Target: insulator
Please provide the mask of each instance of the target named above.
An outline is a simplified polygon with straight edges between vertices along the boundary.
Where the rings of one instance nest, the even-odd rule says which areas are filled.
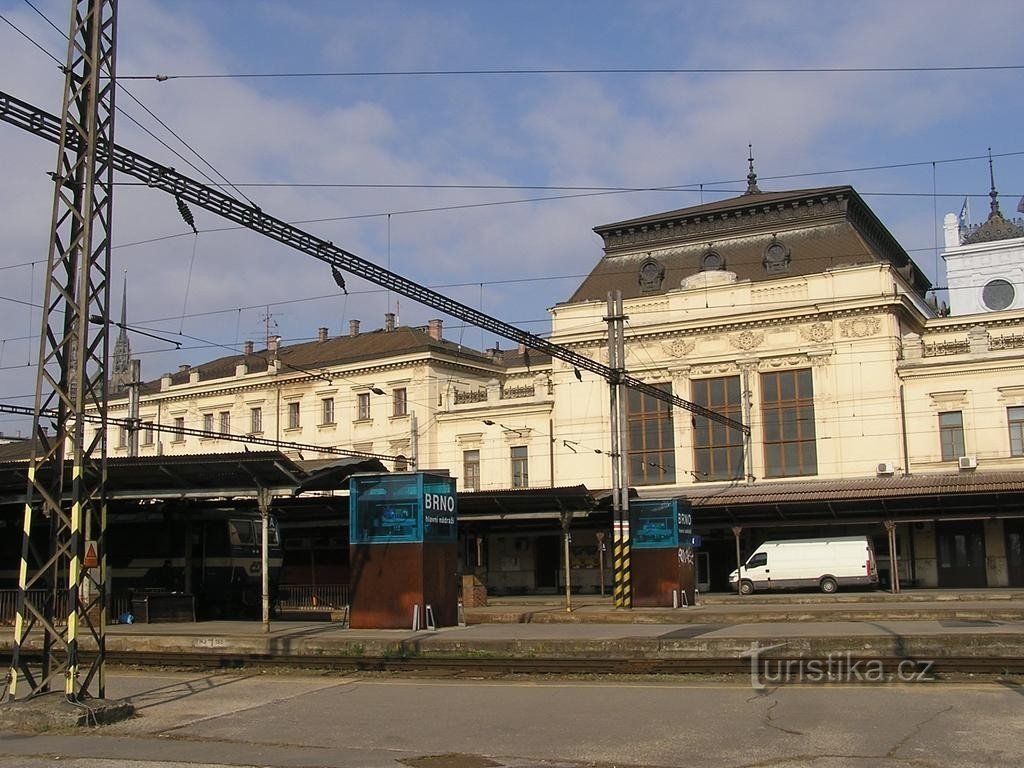
[[[334,280],[338,286],[347,296],[348,294],[344,277],[340,271],[337,267],[332,266],[332,276]]]
[[[178,211],[185,223],[190,226],[195,234],[198,234],[195,224],[194,216],[184,201],[180,197],[176,196],[175,199]]]

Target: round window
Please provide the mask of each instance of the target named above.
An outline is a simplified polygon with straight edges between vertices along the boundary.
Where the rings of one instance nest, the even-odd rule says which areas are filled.
[[[991,281],[984,286],[982,297],[983,302],[988,309],[993,310],[1002,310],[1010,307],[1013,303],[1015,296],[1015,291],[1013,285],[1008,281],[1001,279],[997,279]]]

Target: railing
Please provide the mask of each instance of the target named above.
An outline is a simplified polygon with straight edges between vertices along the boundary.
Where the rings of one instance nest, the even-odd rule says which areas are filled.
[[[535,393],[535,387],[531,385],[524,386],[503,388],[501,391],[501,399],[515,399],[533,397]]]
[[[473,390],[463,391],[455,390],[455,405],[471,403],[486,402],[487,398],[487,389],[481,389],[479,390]]]
[[[19,589],[0,589],[0,625],[14,625],[16,614]],[[108,622],[116,622],[118,617],[130,609],[130,599],[128,594],[113,596],[111,603],[111,607],[108,613]],[[58,626],[65,626],[67,616],[67,590],[59,590],[56,599],[54,613],[54,624]],[[35,606],[39,606],[45,598],[46,592],[42,590],[30,590],[29,598]]]
[[[295,585],[290,584],[279,587],[285,598],[279,601],[280,608],[290,610],[307,610],[340,609],[349,606],[349,586],[345,584]]]
[[[1014,349],[1024,347],[1024,334],[1007,334],[1009,335],[996,336],[989,338],[989,350]]]
[[[936,342],[924,345],[923,356],[928,357],[952,355],[968,353],[970,350],[970,342],[966,340],[955,340],[951,341]]]

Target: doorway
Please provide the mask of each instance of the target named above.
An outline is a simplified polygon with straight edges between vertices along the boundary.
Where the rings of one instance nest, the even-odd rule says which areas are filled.
[[[987,587],[984,526],[982,522],[964,521],[937,524],[936,534],[938,569],[938,582],[940,587]]]
[[[558,586],[558,576],[561,565],[560,536],[540,536],[536,538],[535,585],[538,590],[555,590]]]
[[[1024,519],[1006,519],[1004,523],[1005,546],[1006,550],[1008,578],[1008,587],[1024,587]]]

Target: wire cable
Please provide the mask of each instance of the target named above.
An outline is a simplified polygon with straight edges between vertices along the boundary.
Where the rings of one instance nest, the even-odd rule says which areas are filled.
[[[129,75],[122,79],[164,82],[174,80],[227,79],[369,78],[396,77],[503,76],[558,75],[648,75],[652,74],[715,75],[772,74],[850,74],[979,72],[1022,70],[1024,66],[1019,64],[989,65],[890,66],[838,67],[742,67],[642,68],[487,68],[440,70],[391,70],[279,72],[163,74]]]

